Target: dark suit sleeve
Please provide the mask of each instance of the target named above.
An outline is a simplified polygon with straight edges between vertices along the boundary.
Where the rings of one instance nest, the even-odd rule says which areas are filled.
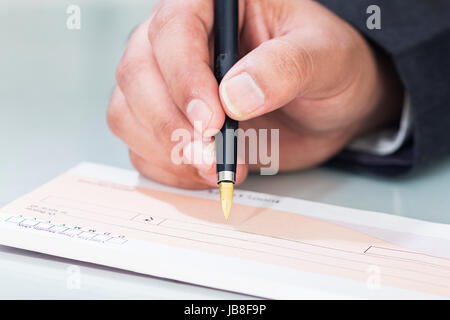
[[[450,0],[317,0],[323,5],[351,24],[363,34],[375,47],[384,51],[392,60],[406,91],[410,97],[413,123],[413,133],[411,141],[407,143],[395,154],[383,157],[363,154],[346,150],[331,161],[336,164],[354,168],[363,168],[382,173],[392,174],[405,172],[425,166],[437,159],[442,158],[450,154]],[[381,10],[381,30],[369,30],[366,25],[366,21],[369,16],[366,12],[369,5],[378,5]]]

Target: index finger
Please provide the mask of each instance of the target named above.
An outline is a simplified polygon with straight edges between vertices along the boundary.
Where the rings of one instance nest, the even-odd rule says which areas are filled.
[[[218,94],[218,84],[211,69],[209,48],[210,42],[210,37],[213,27],[213,1],[197,0],[165,0],[155,13],[150,24],[148,35],[153,48],[155,57],[173,100],[194,126],[196,121],[201,124],[203,130],[209,129],[210,135],[216,134],[223,124],[225,116]]]

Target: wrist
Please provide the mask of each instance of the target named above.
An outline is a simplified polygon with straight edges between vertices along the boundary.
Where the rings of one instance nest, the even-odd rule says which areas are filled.
[[[389,56],[382,51],[371,45],[371,51],[374,61],[374,84],[371,88],[371,93],[366,101],[371,111],[367,115],[361,123],[357,136],[359,136],[379,129],[385,126],[399,121],[402,112],[402,108],[405,99],[403,86],[394,65]]]

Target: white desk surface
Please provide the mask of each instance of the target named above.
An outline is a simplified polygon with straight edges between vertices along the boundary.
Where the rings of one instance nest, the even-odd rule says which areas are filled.
[[[82,161],[91,161],[131,169],[126,147],[109,132],[105,119],[106,108],[114,85],[114,73],[130,31],[148,15],[154,2],[141,0],[125,1],[98,1],[78,0],[82,16],[81,30],[69,31],[66,27],[68,1],[42,1],[38,3],[30,0],[10,1],[0,2],[0,38],[2,42],[0,53],[0,142],[1,149],[0,166],[0,207],[35,188]],[[328,168],[321,168],[271,177],[251,176],[240,188],[250,190],[288,196],[362,209],[377,211],[435,222],[450,223],[450,162],[445,161],[417,175],[395,179],[355,174]],[[185,299],[246,298],[246,296],[139,275],[127,272],[0,246],[0,299],[30,298],[117,299],[141,298],[164,299]],[[67,284],[74,270],[79,270],[80,287],[75,289]]]

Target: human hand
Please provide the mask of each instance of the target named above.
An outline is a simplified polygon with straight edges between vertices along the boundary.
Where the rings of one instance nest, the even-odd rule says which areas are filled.
[[[141,173],[160,182],[186,188],[202,188],[216,185],[215,166],[210,162],[177,165],[171,161],[171,152],[177,142],[171,141],[171,133],[180,127],[193,132],[193,121],[200,121],[211,136],[221,128],[226,114],[240,121],[240,128],[270,129],[277,128],[280,134],[279,155],[280,170],[302,169],[322,163],[340,151],[349,141],[398,117],[402,96],[402,89],[393,69],[385,59],[375,53],[366,41],[354,28],[318,3],[308,0],[240,0],[240,46],[242,59],[227,73],[219,87],[211,69],[212,54],[213,0],[162,0],[155,8],[152,16],[133,33],[117,71],[117,82],[108,111],[108,123],[112,131],[129,146],[131,162]],[[258,169],[260,164],[252,165],[238,164],[237,183],[244,181],[249,169]],[[197,149],[200,143],[185,145],[184,153],[190,154]],[[204,159],[215,159],[210,146],[201,149],[207,153]]]

